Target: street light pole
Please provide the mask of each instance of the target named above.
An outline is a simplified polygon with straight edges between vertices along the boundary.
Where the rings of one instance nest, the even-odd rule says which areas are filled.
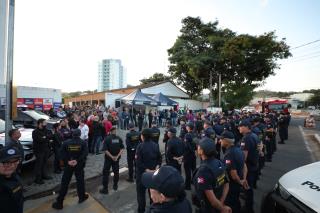
[[[219,72],[219,81],[218,84],[219,82],[218,88],[219,86],[219,95],[218,106],[221,107],[221,75]]]
[[[4,141],[7,145],[9,135],[8,134],[12,127],[12,105],[13,99],[12,101],[13,79],[13,55],[14,33],[14,12],[15,0],[0,0],[0,13],[1,11],[0,31],[2,32],[1,37],[2,41],[0,41],[1,54],[2,58],[0,66],[4,73],[6,73],[6,99],[5,122],[5,137],[8,139]]]

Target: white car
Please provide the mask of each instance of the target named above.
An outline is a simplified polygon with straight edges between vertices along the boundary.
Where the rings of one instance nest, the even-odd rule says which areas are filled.
[[[35,157],[33,153],[33,144],[32,133],[34,129],[26,128],[19,128],[20,133],[21,131],[21,136],[20,141],[23,147],[24,151],[24,156],[22,164],[26,164],[31,162],[35,160]],[[5,121],[4,121],[0,119],[0,147],[5,146]],[[14,125],[13,128],[15,128]]]
[[[280,213],[284,212],[305,213],[311,213],[320,212],[320,177],[319,173],[320,169],[320,162],[317,162],[300,167],[289,172],[284,175],[280,178],[273,191],[268,194],[264,199],[262,203],[261,209],[261,213]]]

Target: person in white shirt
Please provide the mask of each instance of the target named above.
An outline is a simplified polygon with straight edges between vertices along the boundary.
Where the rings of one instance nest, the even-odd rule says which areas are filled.
[[[84,119],[80,119],[79,126],[78,128],[81,130],[81,134],[80,138],[85,141],[86,145],[88,141],[89,128],[85,122],[85,120]]]

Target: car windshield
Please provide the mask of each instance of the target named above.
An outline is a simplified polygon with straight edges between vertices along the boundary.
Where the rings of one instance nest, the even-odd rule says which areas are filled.
[[[6,132],[5,131],[5,121],[1,120],[0,121],[0,133]]]
[[[287,104],[270,104],[269,107],[270,110],[282,110],[286,108],[287,106]]]
[[[47,116],[49,120],[51,117],[44,113],[40,111],[34,111],[37,113],[43,116]]]
[[[49,120],[50,118],[50,117],[44,114],[41,114],[33,110],[26,110],[28,111],[24,111],[22,112],[28,115],[36,120],[42,119]]]

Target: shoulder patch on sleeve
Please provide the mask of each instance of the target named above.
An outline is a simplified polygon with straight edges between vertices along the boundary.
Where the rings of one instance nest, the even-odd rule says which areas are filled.
[[[198,177],[197,180],[198,184],[204,184],[205,183],[205,179],[202,177]]]

